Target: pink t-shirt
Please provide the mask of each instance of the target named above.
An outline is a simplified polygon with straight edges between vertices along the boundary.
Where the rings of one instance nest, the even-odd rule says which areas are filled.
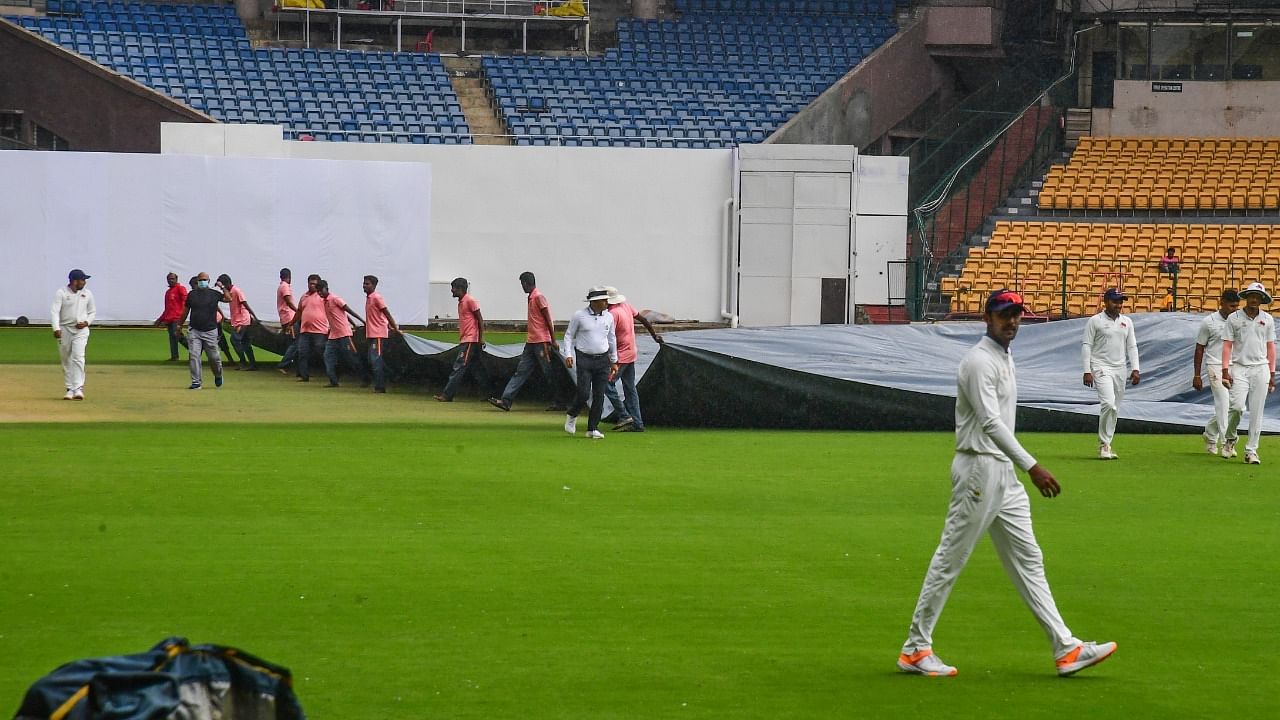
[[[635,340],[634,319],[636,315],[635,309],[628,303],[625,302],[609,306],[609,312],[613,315],[615,322],[615,329],[618,364],[634,363],[637,359]]]
[[[459,335],[459,343],[480,342],[479,328],[474,313],[480,309],[478,303],[471,295],[467,294],[458,299]]]
[[[316,293],[309,292],[304,294],[297,304],[302,317],[300,330],[304,333],[312,333],[327,334],[329,330],[329,321],[325,311],[323,299]]]
[[[228,296],[230,303],[230,317],[231,323],[234,328],[243,328],[251,323],[251,317],[246,305],[246,299],[241,287],[235,286],[228,292]]]
[[[282,280],[277,289],[276,295],[279,318],[282,325],[288,325],[292,323],[295,317],[295,311],[287,304],[286,299],[292,297],[292,292],[290,284],[286,281]]]
[[[542,343],[553,342],[552,328],[548,326],[546,318],[549,313],[549,303],[543,294],[535,288],[528,295],[527,326],[527,343]]]
[[[343,308],[346,304],[344,300],[335,294],[330,293],[324,300],[324,306],[329,324],[328,340],[339,339],[352,336],[352,329],[346,313]]]
[[[375,291],[367,295],[365,310],[365,336],[370,339],[377,338],[389,338],[389,325],[385,312],[387,306],[382,296]]]

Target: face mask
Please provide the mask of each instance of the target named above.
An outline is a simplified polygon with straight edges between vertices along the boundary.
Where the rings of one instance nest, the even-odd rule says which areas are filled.
[[[198,287],[202,289],[208,289],[209,285],[209,281],[201,279],[197,283]]]

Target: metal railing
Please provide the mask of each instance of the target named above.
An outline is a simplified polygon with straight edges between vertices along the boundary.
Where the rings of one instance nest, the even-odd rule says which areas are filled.
[[[952,315],[975,315],[981,313],[983,302],[992,290],[1005,286],[1024,294],[1031,314],[1048,319],[1062,319],[1094,314],[1100,310],[1102,293],[1108,288],[1117,287],[1129,296],[1126,310],[1130,312],[1170,311],[1207,312],[1215,308],[1221,292],[1226,289],[1239,289],[1258,280],[1271,287],[1280,279],[1280,256],[1265,256],[1253,249],[1261,258],[1249,259],[1234,258],[1215,261],[1182,261],[1175,273],[1160,271],[1158,263],[1149,258],[1107,259],[1055,255],[982,255],[980,264],[958,278],[944,278],[938,282],[939,312]]]

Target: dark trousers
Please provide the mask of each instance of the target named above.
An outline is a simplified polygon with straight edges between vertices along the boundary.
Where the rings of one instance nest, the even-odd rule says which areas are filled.
[[[383,348],[386,338],[372,338],[368,341],[368,362],[372,376],[373,383],[375,390],[386,390],[386,367],[383,352]]]
[[[323,358],[326,374],[331,384],[337,385],[339,381],[337,370],[339,361],[343,362],[350,368],[358,372],[364,380],[368,379],[367,372],[359,360],[354,348],[352,338],[349,336],[335,339],[328,339],[325,345]]]
[[[179,358],[179,326],[177,322],[166,323],[168,333],[170,356],[171,361]]]
[[[277,366],[280,369],[285,369],[297,361],[298,349],[298,341],[299,327],[296,322],[292,327],[292,335],[285,351],[280,361]],[[287,328],[281,328],[283,332]]]
[[[221,354],[226,360],[228,362],[232,361],[232,355],[231,350],[228,345],[227,339],[222,326],[219,324],[216,330],[218,344]],[[243,361],[243,356],[239,359]]]
[[[504,389],[501,399],[508,405],[512,403],[517,394],[531,376],[536,366],[551,387],[554,400],[562,401],[567,393],[560,387],[559,375],[552,372],[553,363],[559,363],[561,360],[554,343],[526,343],[519,360],[517,370]]]
[[[604,393],[619,415],[619,421],[630,417],[634,422],[634,427],[640,429],[644,428],[640,410],[639,398],[636,388],[635,363],[627,363],[619,366],[617,381],[622,385],[623,393],[623,398],[619,398],[616,383],[607,383]]]
[[[305,380],[309,380],[310,374],[310,358],[312,353],[322,353],[326,340],[326,335],[321,333],[299,333],[297,343],[297,376]]]
[[[592,355],[580,351],[576,353],[575,366],[577,374],[577,395],[567,414],[575,418],[590,401],[587,431],[597,430],[602,415],[605,387],[608,383],[610,362],[607,354]]]
[[[254,356],[252,344],[249,338],[250,325],[246,325],[238,329],[232,326],[231,337],[232,344],[238,354],[240,355],[242,362],[247,359],[250,368],[256,368],[256,361]]]
[[[448,400],[452,400],[456,394],[468,369],[472,369],[473,375],[482,392],[487,395],[490,389],[490,380],[483,365],[482,358],[483,351],[481,343],[473,342],[460,344],[459,352],[453,364],[451,373],[441,395]]]

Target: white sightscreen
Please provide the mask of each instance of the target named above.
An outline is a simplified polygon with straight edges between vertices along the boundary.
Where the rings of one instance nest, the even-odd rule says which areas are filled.
[[[426,163],[209,157],[174,155],[0,151],[0,317],[28,316],[32,322],[47,322],[53,294],[73,267],[91,274],[89,285],[96,297],[99,322],[151,322],[162,313],[166,273],[176,271],[182,283],[200,271],[229,274],[262,320],[276,320],[275,293],[280,267],[292,268],[296,299],[305,289],[305,276],[318,272],[355,311],[363,314],[362,275],[378,275],[380,289],[398,322],[423,325],[429,318],[428,300],[431,170]]]

